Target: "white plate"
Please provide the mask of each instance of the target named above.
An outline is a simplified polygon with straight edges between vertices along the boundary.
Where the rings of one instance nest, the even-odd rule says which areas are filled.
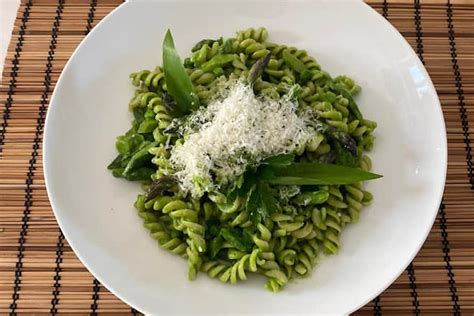
[[[427,72],[407,43],[395,29],[367,5],[357,1],[182,1],[130,1],[121,6],[100,23],[82,43],[67,64],[56,87],[47,117],[44,147],[44,168],[49,197],[59,223],[69,243],[84,264],[107,288],[126,302],[143,312],[162,315],[179,314],[273,313],[292,314],[297,312],[342,314],[356,310],[390,285],[414,257],[424,241],[434,221],[443,191],[447,161],[447,153],[444,121],[437,96]],[[187,56],[193,44],[201,39],[233,35],[235,31],[252,26],[266,26],[270,33],[270,40],[307,49],[333,75],[346,74],[356,79],[363,89],[358,100],[364,115],[379,122],[376,146],[372,155],[375,171],[384,175],[383,179],[370,183],[368,187],[375,195],[374,204],[363,211],[359,224],[349,226],[342,234],[340,255],[325,258],[309,278],[290,283],[279,295],[263,290],[261,279],[256,279],[233,286],[209,279],[203,274],[194,282],[187,281],[187,266],[185,261],[160,249],[144,228],[132,205],[136,195],[140,190],[139,185],[112,177],[106,166],[115,157],[114,139],[129,127],[131,115],[126,108],[133,91],[127,75],[133,71],[152,68],[161,62],[161,43],[167,28],[171,28],[181,56]]]

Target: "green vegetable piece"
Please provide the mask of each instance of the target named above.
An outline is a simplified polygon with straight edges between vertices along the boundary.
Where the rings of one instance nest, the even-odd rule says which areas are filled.
[[[134,108],[133,113],[135,120],[136,123],[139,124],[144,120],[144,116],[146,109],[144,108],[136,107],[138,108]]]
[[[168,29],[163,44],[163,66],[166,85],[169,93],[176,101],[178,109],[183,114],[187,113],[199,107],[200,103],[198,98],[194,91],[193,85],[185,69],[175,48],[174,42],[170,31]]]
[[[342,146],[338,143],[335,143],[334,145],[336,153],[336,158],[335,163],[339,165],[347,166],[352,167],[357,167],[359,162],[359,159],[357,153],[357,146],[356,149],[356,155],[352,155],[354,154],[346,148]]]
[[[364,120],[363,119],[362,113],[361,113],[357,104],[353,98],[350,92],[341,84],[334,84],[332,88],[335,91],[340,94],[349,101],[348,107],[349,109],[356,118],[360,121]]]
[[[263,165],[260,169],[260,179],[271,184],[290,185],[331,185],[350,184],[362,181],[376,179],[383,176],[376,174],[364,171],[358,168],[354,168],[331,164],[319,163],[294,163],[287,166],[277,166]]]
[[[150,133],[155,129],[158,124],[158,123],[156,120],[152,119],[146,119],[140,124],[138,129],[138,133],[142,134],[146,133]]]
[[[253,65],[252,66],[249,72],[248,79],[249,83],[254,83],[263,73],[269,62],[271,58],[271,54],[267,54],[266,56],[260,59]]]
[[[223,236],[218,235],[218,236],[214,238],[210,241],[209,252],[212,259],[213,259],[218,255],[219,251],[223,248],[225,240],[221,237]]]
[[[283,58],[283,59],[288,66],[294,70],[299,73],[303,73],[307,69],[303,62],[300,61],[297,57],[292,54],[287,50],[284,50],[282,54]]]
[[[123,155],[129,154],[135,151],[144,141],[144,137],[138,134],[134,134],[130,136],[121,136],[117,137],[116,143],[116,147],[119,153]]]
[[[221,236],[233,247],[241,251],[248,252],[252,249],[253,244],[252,240],[247,237],[242,231],[236,228],[224,227],[222,228],[221,229],[220,236]]]
[[[176,179],[172,177],[168,176],[162,176],[151,184],[146,193],[145,203],[152,200],[157,197],[163,195],[164,192],[169,189],[176,184]]]
[[[329,193],[326,191],[317,191],[313,192],[303,192],[297,196],[294,200],[296,204],[304,206],[311,205],[321,204],[327,201],[329,197]]]
[[[151,168],[147,167],[143,167],[132,171],[125,175],[123,176],[129,181],[146,181],[151,179],[151,177],[155,172],[155,170]]]
[[[151,157],[151,156],[148,152],[149,149],[156,146],[158,142],[154,142],[148,144],[141,149],[135,153],[133,155],[124,170],[123,175],[126,176],[130,175],[133,170],[143,166],[145,164],[150,161]]]
[[[274,213],[277,209],[277,200],[272,194],[268,183],[258,182],[251,191],[246,207],[249,212],[251,220],[255,225],[264,220]]]
[[[278,155],[269,157],[262,161],[262,164],[267,164],[277,166],[284,166],[289,165],[292,163],[293,163],[295,156],[294,154],[280,154],[282,155]]]
[[[306,69],[301,73],[300,77],[300,81],[304,84],[311,80],[313,76],[313,73],[310,71]]]
[[[217,55],[212,58],[208,61],[202,64],[201,69],[205,72],[210,72],[214,70],[216,68],[220,68],[233,61],[235,57],[231,54],[223,54],[221,55]]]

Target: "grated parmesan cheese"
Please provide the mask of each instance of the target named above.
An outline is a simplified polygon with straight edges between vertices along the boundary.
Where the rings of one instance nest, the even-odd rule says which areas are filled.
[[[195,196],[200,196],[204,193],[217,189],[222,184],[228,183],[244,172],[248,166],[255,165],[263,159],[274,155],[294,152],[298,147],[304,145],[314,133],[306,124],[306,120],[296,114],[297,103],[287,96],[278,101],[256,97],[251,87],[240,81],[228,86],[224,98],[213,101],[207,108],[203,108],[190,116],[183,130],[188,134],[183,145],[172,148],[170,160],[176,173],[181,189]]]

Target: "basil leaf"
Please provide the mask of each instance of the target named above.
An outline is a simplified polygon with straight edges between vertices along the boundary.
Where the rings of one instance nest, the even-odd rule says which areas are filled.
[[[357,119],[362,122],[363,121],[363,117],[356,102],[354,100],[351,93],[342,85],[340,84],[334,84],[332,88],[332,90],[333,90],[340,94],[349,101],[348,108]]]
[[[226,227],[222,227],[224,228],[221,228],[220,236],[231,245],[235,248],[241,251],[245,252],[249,252],[252,248],[253,244],[252,240],[249,240],[247,236],[242,233],[244,232],[236,228]]]
[[[270,188],[268,184],[263,182],[258,182],[251,191],[248,201],[246,206],[250,216],[251,220],[254,224],[258,224],[259,222],[263,221],[267,218],[277,210],[277,202],[276,198],[272,194]]]
[[[347,167],[338,165],[321,163],[294,163],[287,166],[275,166],[265,165],[260,167],[260,179],[271,184],[290,185],[329,185],[350,184],[362,181],[376,179],[383,176],[376,174],[364,171],[358,168]]]
[[[343,147],[338,143],[334,145],[336,153],[336,157],[335,164],[340,165],[351,167],[355,167],[358,165],[359,161],[358,156],[354,156],[349,150]]]
[[[222,248],[223,248],[224,244],[224,238],[223,240],[222,236],[218,235],[217,237],[213,238],[210,242],[209,249],[209,253],[212,259],[214,259]]]
[[[178,109],[183,114],[187,113],[194,109],[197,109],[200,105],[199,100],[194,91],[193,85],[184,67],[176,50],[170,30],[168,30],[163,43],[163,65],[165,80],[169,94],[175,99]]]

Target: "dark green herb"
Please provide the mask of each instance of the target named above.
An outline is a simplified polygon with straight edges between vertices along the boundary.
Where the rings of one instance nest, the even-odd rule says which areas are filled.
[[[124,178],[130,181],[149,181],[151,176],[151,175],[155,173],[155,170],[151,168],[147,167],[142,167],[128,173],[127,175],[124,175]],[[123,176],[123,171],[122,174]]]
[[[278,207],[276,198],[272,194],[271,190],[268,183],[263,182],[259,181],[253,188],[250,193],[246,206],[248,212],[253,223],[256,224],[263,221],[271,215],[276,211]]]
[[[244,234],[242,230],[237,228],[231,227],[222,227],[219,235],[233,247],[241,251],[245,252],[249,252],[252,248],[253,244],[252,240],[247,237],[248,236]]]
[[[194,109],[197,109],[200,105],[199,100],[194,91],[193,85],[185,69],[175,48],[174,42],[170,31],[168,29],[163,44],[163,66],[167,88],[169,93],[175,100],[177,104],[177,107],[182,114],[187,113]]]
[[[213,259],[218,255],[219,251],[223,248],[224,244],[224,238],[221,237],[223,236],[218,235],[218,236],[214,238],[210,241],[209,250],[209,254],[212,259]]]
[[[362,181],[376,179],[383,176],[360,170],[362,169],[330,164],[306,163],[294,163],[287,166],[275,166],[265,165],[260,168],[260,179],[271,184],[290,185],[331,185],[350,184]]]
[[[132,171],[139,168],[143,166],[150,161],[151,157],[151,156],[148,152],[149,149],[155,147],[157,144],[157,142],[153,142],[147,144],[141,149],[134,153],[124,170],[123,175],[126,177],[130,175]]]

